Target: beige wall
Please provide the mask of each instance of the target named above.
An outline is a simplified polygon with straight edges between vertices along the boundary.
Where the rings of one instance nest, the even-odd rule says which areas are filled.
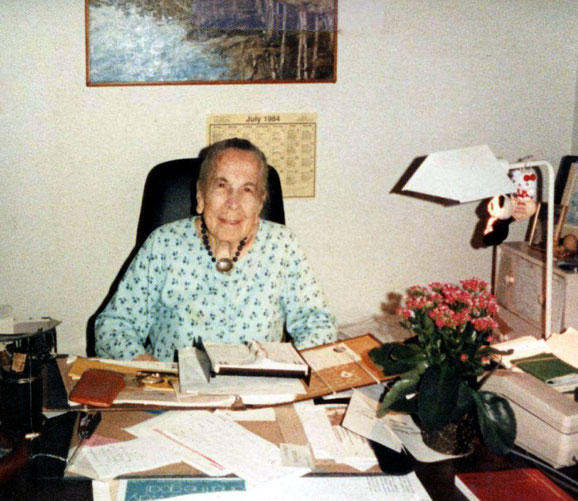
[[[575,109],[574,110],[574,125],[573,132],[572,153],[574,155],[578,155],[578,77],[576,80]]]
[[[2,142],[0,208],[0,302],[13,304],[19,316],[51,315],[64,321],[59,329],[60,351],[83,353],[86,320],[97,307],[133,244],[143,182],[151,167],[164,160],[194,155],[204,146],[206,116],[210,113],[276,112],[317,112],[319,116],[317,198],[286,200],[287,224],[295,230],[314,266],[341,324],[379,314],[387,293],[432,280],[456,280],[474,275],[490,278],[491,250],[474,250],[469,243],[476,220],[475,204],[447,208],[388,193],[413,159],[428,152],[487,143],[495,153],[512,161],[529,153],[558,165],[561,157],[578,148],[576,121],[578,4],[573,0],[468,0],[340,0],[338,78],[337,84],[86,88],[85,83],[83,0],[3,0],[0,12],[0,135]],[[513,239],[524,233],[521,224],[513,229]]]

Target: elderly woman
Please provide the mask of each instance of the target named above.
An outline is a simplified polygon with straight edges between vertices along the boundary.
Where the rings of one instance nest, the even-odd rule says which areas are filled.
[[[155,230],[144,243],[122,280],[115,295],[96,321],[96,351],[99,356],[112,358],[173,360],[175,349],[190,346],[197,337],[207,342],[241,343],[252,340],[265,341],[281,341],[285,325],[297,348],[303,348],[336,340],[336,323],[326,304],[324,297],[307,261],[293,234],[285,226],[259,219],[259,215],[266,197],[267,163],[264,154],[247,140],[229,139],[215,144],[208,148],[202,164],[197,185],[197,216],[170,223]]]

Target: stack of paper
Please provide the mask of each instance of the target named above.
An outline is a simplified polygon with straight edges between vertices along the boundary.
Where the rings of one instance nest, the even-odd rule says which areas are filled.
[[[373,451],[364,437],[350,431],[339,425],[332,424],[325,406],[315,406],[303,403],[295,406],[315,458],[333,460],[339,463],[346,464],[359,470],[364,471],[376,465],[377,460]]]
[[[177,411],[164,413],[151,419],[128,428],[128,432],[139,438],[133,440],[94,447],[83,447],[72,470],[97,479],[109,479],[121,475],[148,470],[172,463],[183,461],[210,476],[221,476],[232,473],[252,484],[257,484],[287,477],[295,478],[311,471],[308,467],[286,467],[283,463],[280,449],[268,441],[249,431],[226,415],[221,414],[217,415],[207,411]]]

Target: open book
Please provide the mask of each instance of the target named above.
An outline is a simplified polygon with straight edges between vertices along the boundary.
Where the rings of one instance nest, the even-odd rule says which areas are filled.
[[[218,375],[251,375],[285,377],[308,377],[310,369],[308,365],[291,343],[251,341],[247,344],[227,344],[205,343],[204,347],[211,363],[211,371]]]

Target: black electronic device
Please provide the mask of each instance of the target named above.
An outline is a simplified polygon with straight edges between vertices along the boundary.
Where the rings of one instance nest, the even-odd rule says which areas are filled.
[[[576,273],[578,273],[578,260],[574,260],[576,261],[559,261],[557,265],[559,269]]]

